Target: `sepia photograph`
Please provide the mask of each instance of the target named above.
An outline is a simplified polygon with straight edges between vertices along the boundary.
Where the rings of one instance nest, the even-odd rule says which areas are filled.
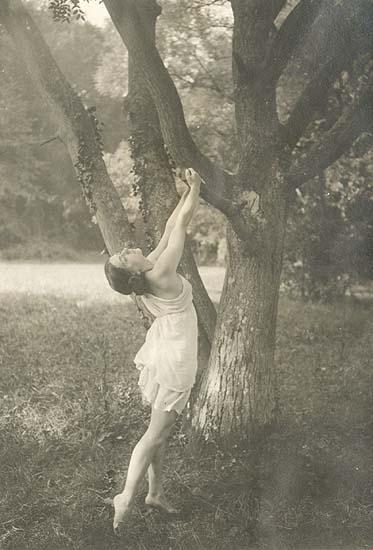
[[[0,0],[0,550],[373,550],[373,0]]]

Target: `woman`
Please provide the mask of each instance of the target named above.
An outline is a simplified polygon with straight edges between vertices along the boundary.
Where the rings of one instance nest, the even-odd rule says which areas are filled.
[[[192,299],[192,289],[190,283],[176,272],[182,256],[187,228],[198,205],[201,180],[196,172],[188,168],[185,173],[188,187],[168,221],[163,235],[157,247],[145,258],[140,249],[124,249],[110,258],[105,265],[105,272],[111,287],[122,294],[137,293],[155,319],[147,334],[145,342],[133,360],[140,371],[139,384],[144,401],[150,402],[152,409],[151,418],[148,428],[133,450],[128,469],[124,491],[114,497],[114,516],[113,527],[116,534],[126,521],[131,511],[136,493],[144,476],[148,472],[149,491],[144,503],[168,513],[176,513],[175,509],[167,503],[162,484],[162,469],[165,444],[176,419],[187,403],[195,378],[197,367],[197,341],[198,337],[197,318]]]

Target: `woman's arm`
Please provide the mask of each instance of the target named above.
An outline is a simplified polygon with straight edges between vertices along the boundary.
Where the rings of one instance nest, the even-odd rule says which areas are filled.
[[[160,255],[165,249],[168,243],[169,237],[174,227],[180,211],[182,208],[189,193],[190,187],[183,192],[177,205],[167,221],[163,234],[157,246],[147,257],[151,262],[155,263]]]
[[[189,168],[185,172],[187,181],[189,186],[190,186],[190,190],[187,196],[178,213],[177,217],[176,222],[187,228],[199,203],[199,199],[201,179],[197,173],[193,170]]]
[[[187,228],[199,203],[200,184],[201,180],[196,172],[190,171],[187,178],[191,188],[179,212],[174,226],[169,237],[167,246],[157,260],[153,269],[160,278],[164,276],[167,277],[176,272],[178,266],[181,259],[184,247]]]
[[[179,202],[172,213],[168,220],[167,219],[166,228],[167,228],[172,230],[178,217],[179,213],[183,206],[188,195],[190,191],[190,186],[188,186],[181,196]]]

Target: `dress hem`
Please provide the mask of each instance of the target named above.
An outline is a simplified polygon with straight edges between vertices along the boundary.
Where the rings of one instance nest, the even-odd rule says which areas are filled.
[[[140,374],[138,385],[141,391],[143,404],[147,403],[153,406],[157,410],[169,412],[173,410],[180,415],[186,406],[190,397],[192,386],[183,391],[171,390],[158,382],[157,377],[153,375],[152,370],[146,365],[139,368]]]
[[[153,378],[157,384],[166,390],[179,393],[183,393],[187,391],[192,389],[195,383],[195,380],[189,385],[183,389],[172,387],[168,385],[166,385],[159,380],[157,375],[156,374]],[[136,369],[140,371],[140,375],[144,368],[147,369],[155,369],[156,371],[156,366],[153,364],[135,363],[135,365]]]

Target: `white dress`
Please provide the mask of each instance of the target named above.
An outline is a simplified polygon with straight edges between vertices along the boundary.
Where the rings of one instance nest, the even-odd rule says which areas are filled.
[[[157,409],[164,411],[174,410],[180,414],[188,401],[192,387],[195,381],[197,369],[198,335],[197,315],[193,303],[192,286],[185,278],[178,274],[182,281],[183,288],[180,295],[173,299],[165,299],[149,294],[144,294],[141,298],[145,306],[155,319],[147,333],[145,342],[136,355],[134,360],[136,367],[140,370],[139,383],[144,401],[150,403]]]

